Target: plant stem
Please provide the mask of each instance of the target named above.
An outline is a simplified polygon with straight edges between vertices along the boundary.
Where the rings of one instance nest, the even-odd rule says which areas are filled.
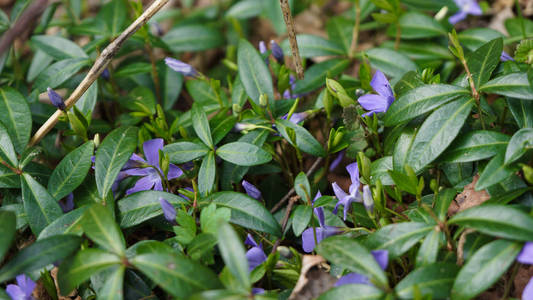
[[[354,27],[352,33],[352,39],[350,49],[350,56],[352,59],[357,51],[358,41],[358,39],[360,28],[360,19],[361,13],[360,2],[359,0],[355,0],[355,22]]]
[[[297,196],[293,196],[295,197],[291,197],[286,210],[284,217],[282,221],[281,232],[282,236],[286,228],[290,214],[294,205],[298,200],[301,197]],[[279,238],[275,243],[271,252],[271,253],[275,253],[277,249],[281,242],[282,238]]]
[[[473,77],[470,71],[466,61],[463,57],[461,60],[461,62],[463,65],[467,74],[468,79],[470,87],[472,91],[472,95],[475,99],[478,110],[479,116],[480,121],[483,129],[485,129],[485,125],[481,108],[480,99],[480,95],[477,90],[474,82]]]
[[[299,79],[303,79],[304,77],[303,69],[298,47],[294,25],[294,23],[289,5],[288,0],[280,0],[280,4],[284,19],[287,29],[291,49],[297,75]]]
[[[396,23],[396,31],[395,40],[394,49],[397,50],[399,49],[400,41],[401,32],[401,28],[398,20]]]

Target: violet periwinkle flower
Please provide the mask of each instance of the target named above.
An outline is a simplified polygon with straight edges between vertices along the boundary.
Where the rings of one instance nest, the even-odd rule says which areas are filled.
[[[64,213],[66,213],[72,211],[74,207],[74,197],[73,193],[70,193],[67,197],[59,201],[58,203]]]
[[[309,253],[313,251],[316,245],[326,238],[333,235],[340,233],[339,228],[333,226],[329,226],[325,224],[325,219],[324,212],[322,207],[318,207],[313,210],[315,215],[318,219],[319,223],[319,227],[311,227],[306,229],[302,234],[302,245],[304,252]],[[321,193],[318,191],[313,201],[314,205],[315,200],[321,197]],[[316,234],[316,244],[315,241],[315,232]]]
[[[337,214],[338,208],[340,205],[344,205],[344,221],[347,217],[347,213],[353,202],[362,202],[362,198],[359,189],[360,184],[359,175],[359,170],[356,162],[346,166],[346,170],[347,170],[350,176],[351,180],[351,184],[349,187],[349,194],[345,193],[338,185],[335,181],[332,185],[335,194],[338,199],[338,201],[333,211],[334,214]]]
[[[388,80],[383,73],[379,70],[377,70],[374,75],[370,83],[371,87],[379,94],[367,94],[360,97],[358,99],[359,104],[366,110],[369,111],[361,116],[370,116],[375,113],[386,112],[395,99],[393,92]]]
[[[367,212],[369,212],[369,214],[372,214],[373,212],[374,206],[374,202],[371,190],[369,185],[364,185],[363,188],[363,204]]]
[[[179,60],[170,57],[166,57],[165,60],[166,65],[175,71],[180,73],[185,76],[195,77],[199,75],[199,73],[190,65]]]
[[[251,247],[246,253],[246,257],[248,261],[249,269],[250,272],[266,260],[267,258],[266,254],[264,252],[261,244],[257,244],[253,238],[249,233],[244,243],[246,245],[252,246]]]
[[[27,276],[23,274],[20,275],[16,276],[16,280],[17,284],[9,284],[6,289],[7,294],[10,296],[12,300],[33,300],[32,294],[37,284]]]
[[[66,108],[63,98],[52,89],[49,86],[47,89],[47,93],[50,100],[52,104],[56,107],[61,110],[65,110]]]
[[[297,124],[303,121],[309,114],[308,112],[301,112],[299,113],[293,113],[289,119],[290,122],[294,124]],[[289,114],[286,114],[280,118],[286,120],[288,115]]]
[[[128,175],[137,176],[142,176],[133,187],[127,190],[126,194],[128,195],[135,192],[152,189],[162,191],[163,189],[162,180],[163,172],[161,169],[159,157],[159,153],[163,148],[163,139],[157,138],[144,142],[143,148],[147,161],[135,154],[133,154],[131,160],[135,161],[141,165],[141,167],[127,169],[123,172]],[[183,173],[180,168],[173,164],[169,164],[167,179],[168,180],[180,177]]]
[[[265,293],[265,290],[261,288],[252,288],[252,294],[255,295],[260,295]]]
[[[279,64],[283,64],[284,62],[284,56],[283,51],[279,45],[273,40],[271,40],[270,43],[270,49],[271,47],[273,57],[277,60]]]
[[[506,61],[510,61],[508,60],[514,61],[514,58],[509,55],[509,54],[504,51],[502,51],[502,53],[500,57],[500,60],[505,62]]]
[[[160,197],[159,200],[165,219],[171,223],[174,224],[176,223],[176,216],[177,214],[175,209],[174,206],[165,199]]]
[[[335,286],[339,286],[347,284],[362,284],[371,285],[370,281],[368,277],[362,274],[356,273],[350,273],[341,277],[335,284]],[[388,250],[375,250],[371,252],[374,258],[383,270],[387,269],[388,261]]]
[[[334,170],[340,163],[344,157],[346,150],[343,150],[339,152],[337,156],[331,163],[329,167],[329,170],[330,172]]]
[[[263,54],[267,53],[267,49],[266,45],[264,41],[260,41],[259,44],[259,51],[262,55]]]
[[[474,15],[478,16],[482,14],[482,12],[481,8],[478,3],[474,0],[454,0],[454,1],[459,9],[459,11],[453,15],[448,18],[450,19],[448,19],[451,24],[455,24],[460,21],[464,19],[469,15]]]
[[[109,80],[110,76],[110,72],[109,72],[108,68],[105,68],[102,72],[100,76],[104,79],[107,80]]]
[[[261,191],[255,186],[247,181],[243,179],[242,183],[241,183],[247,194],[251,197],[257,200],[260,200],[262,197]]]
[[[529,264],[529,265],[533,264],[533,242],[526,242],[523,247],[521,251],[518,255],[516,259],[519,262],[523,264]],[[522,299],[533,299],[533,277],[532,277],[527,284],[522,293]]]

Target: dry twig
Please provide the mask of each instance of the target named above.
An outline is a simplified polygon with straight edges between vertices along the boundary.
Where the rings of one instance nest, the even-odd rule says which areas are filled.
[[[289,5],[288,0],[280,0],[280,4],[283,14],[287,29],[289,38],[290,45],[297,75],[299,79],[303,79],[304,77],[303,69],[298,47],[295,30],[294,23]]]

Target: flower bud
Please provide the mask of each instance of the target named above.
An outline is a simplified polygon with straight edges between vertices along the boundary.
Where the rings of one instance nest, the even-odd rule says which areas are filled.
[[[283,51],[279,45],[273,40],[271,40],[270,43],[271,51],[272,49],[272,54],[279,64],[283,64],[284,62],[284,56]]]
[[[371,186],[365,185],[363,187],[363,203],[365,208],[369,214],[373,214],[374,205],[374,201],[372,195],[372,193],[370,187]]]
[[[47,89],[48,96],[53,105],[57,107],[59,109],[64,111],[66,108],[65,104],[62,97],[49,87]]]
[[[166,57],[165,60],[166,65],[175,71],[180,73],[185,76],[195,77],[198,76],[198,72],[190,65],[179,60],[170,57]]]

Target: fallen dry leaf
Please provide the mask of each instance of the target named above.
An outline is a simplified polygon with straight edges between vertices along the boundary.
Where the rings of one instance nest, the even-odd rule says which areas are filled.
[[[469,184],[465,186],[463,192],[457,195],[455,199],[451,204],[448,210],[448,215],[451,216],[459,212],[472,207],[477,206],[490,199],[490,197],[486,190],[479,191],[475,191],[474,188],[479,178],[478,174],[474,176],[473,181]]]
[[[329,274],[323,267],[326,262],[324,258],[318,255],[304,255],[302,261],[302,267],[300,275],[295,287],[290,295],[289,300],[306,300],[315,299],[323,293],[333,287],[337,279]]]
[[[522,265],[518,270],[513,282],[514,286],[514,291],[513,296],[519,299],[520,299],[523,291],[525,287],[529,281],[533,276],[533,265]]]

